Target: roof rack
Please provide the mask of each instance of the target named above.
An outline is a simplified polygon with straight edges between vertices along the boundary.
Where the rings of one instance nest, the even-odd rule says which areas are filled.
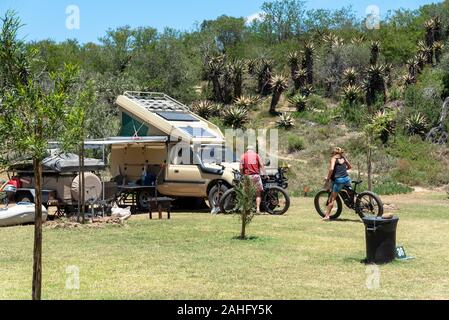
[[[125,91],[124,95],[140,106],[151,112],[163,111],[166,112],[189,112],[190,110],[187,106],[172,98],[163,93],[151,92]]]

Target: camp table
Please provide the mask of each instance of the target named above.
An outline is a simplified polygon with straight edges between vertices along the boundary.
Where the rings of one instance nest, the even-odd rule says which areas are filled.
[[[126,185],[118,186],[118,193],[116,201],[120,207],[126,207],[130,206],[133,213],[143,209],[143,205],[139,205],[139,201],[143,201],[138,197],[145,192],[147,195],[145,200],[148,204],[148,208],[144,208],[149,210],[149,216],[152,220],[152,211],[156,209],[159,211],[159,219],[163,218],[162,217],[162,210],[167,211],[168,215],[168,219],[170,219],[171,207],[171,203],[173,199],[166,197],[158,197],[157,192],[157,186]]]

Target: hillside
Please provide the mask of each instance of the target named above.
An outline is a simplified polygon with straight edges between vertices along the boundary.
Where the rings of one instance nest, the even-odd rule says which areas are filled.
[[[354,177],[372,176],[375,190],[381,194],[407,192],[410,186],[435,187],[449,185],[448,134],[447,110],[442,104],[449,95],[449,0],[424,6],[415,11],[399,9],[380,21],[380,28],[374,28],[364,19],[359,19],[350,7],[333,10],[307,10],[302,0],[275,0],[262,5],[260,18],[250,22],[241,17],[221,16],[214,20],[206,20],[186,32],[169,29],[159,32],[150,26],[135,28],[126,26],[108,30],[98,43],[80,43],[70,39],[60,43],[49,40],[26,42],[16,39],[21,23],[20,17],[9,11],[1,20],[0,49],[0,101],[6,101],[8,91],[17,79],[30,78],[45,91],[49,82],[64,69],[80,71],[68,95],[75,96],[84,89],[91,90],[85,104],[86,119],[84,123],[86,138],[102,138],[118,134],[119,121],[114,99],[125,90],[163,92],[191,106],[194,111],[225,129],[275,128],[280,130],[280,158],[290,166],[291,188],[294,194],[312,193],[321,186],[331,148],[338,145],[346,150],[355,167]],[[372,171],[369,175],[367,155],[371,155]],[[6,142],[1,150],[9,150]]]
[[[303,195],[305,190],[309,189],[308,195],[313,195],[316,190],[322,187],[323,179],[326,175],[330,152],[333,147],[339,146],[346,150],[348,156],[354,167],[352,174],[353,178],[360,178],[365,181],[361,188],[366,188],[367,173],[366,154],[366,148],[364,148],[364,135],[362,131],[352,128],[343,120],[338,118],[323,121],[323,113],[332,113],[335,106],[329,101],[323,100],[325,108],[306,112],[305,114],[292,113],[295,120],[295,126],[290,129],[280,129],[279,133],[280,155],[280,164],[284,162],[290,166],[289,177],[291,181],[290,188],[294,195]],[[429,188],[445,186],[449,185],[449,150],[447,146],[432,145],[417,137],[409,137],[399,134],[391,139],[387,145],[378,147],[374,154],[373,164],[374,190],[381,194],[406,193],[418,186]],[[255,119],[260,127],[276,127],[275,122],[276,118],[271,117],[260,111],[254,111],[250,117]],[[285,101],[279,105],[281,111],[291,110],[290,104]],[[299,150],[293,150],[295,144],[299,145]],[[264,104],[257,108],[264,109]]]

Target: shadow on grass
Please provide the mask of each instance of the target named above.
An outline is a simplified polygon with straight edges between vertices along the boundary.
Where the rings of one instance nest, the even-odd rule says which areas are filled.
[[[239,236],[234,236],[236,237],[232,237],[232,240],[244,241],[253,242],[267,242],[272,240],[271,238],[267,237],[249,236],[248,236],[243,239]]]
[[[359,219],[350,219],[342,218],[344,219],[340,219],[332,220],[332,222],[347,222],[360,223],[364,223]]]

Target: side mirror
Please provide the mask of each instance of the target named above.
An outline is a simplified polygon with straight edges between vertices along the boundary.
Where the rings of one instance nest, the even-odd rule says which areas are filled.
[[[270,166],[271,162],[271,160],[269,159],[265,162],[265,166]]]

